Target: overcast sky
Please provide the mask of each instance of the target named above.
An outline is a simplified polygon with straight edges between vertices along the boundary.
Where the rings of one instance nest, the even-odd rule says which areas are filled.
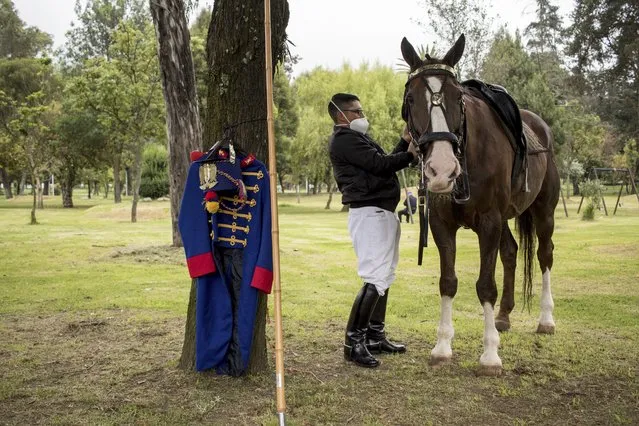
[[[414,19],[426,20],[422,0],[289,0],[291,14],[287,31],[290,39],[295,45],[291,50],[302,58],[294,70],[296,74],[321,66],[332,69],[338,68],[346,61],[355,66],[364,61],[373,62],[378,61],[383,64],[394,66],[401,56],[400,45],[402,37],[406,36],[413,45],[430,44],[440,41],[414,23]],[[28,24],[53,35],[56,48],[65,42],[65,34],[75,17],[74,8],[75,0],[13,0],[20,18]],[[522,30],[535,19],[536,0],[485,0],[494,6],[488,11],[493,17],[494,26],[505,24],[513,31],[518,28]],[[560,14],[567,16],[573,8],[574,0],[554,0],[553,4],[559,5]],[[200,6],[212,5],[212,0],[200,0]]]

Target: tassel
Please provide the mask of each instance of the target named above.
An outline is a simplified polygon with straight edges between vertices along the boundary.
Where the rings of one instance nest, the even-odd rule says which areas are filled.
[[[218,198],[219,200],[217,193],[214,191],[210,191],[205,194],[205,208],[209,213],[214,214],[219,210],[219,205]]]
[[[208,212],[212,214],[215,214],[219,209],[219,202],[217,201],[208,201],[205,203],[205,207]]]

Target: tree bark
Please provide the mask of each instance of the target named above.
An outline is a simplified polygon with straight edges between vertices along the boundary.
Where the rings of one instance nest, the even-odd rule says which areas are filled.
[[[330,210],[330,206],[332,201],[333,193],[333,187],[329,182],[328,187],[328,193],[329,195],[326,206],[325,207],[326,210]]]
[[[137,220],[137,207],[139,200],[139,190],[141,181],[142,167],[142,152],[144,147],[143,144],[137,144],[135,150],[135,154],[133,170],[133,180],[132,184],[133,198],[131,212],[131,222],[136,224]]]
[[[45,179],[43,183],[44,183],[43,194],[45,196],[49,196],[50,188],[50,177],[46,179]],[[52,193],[51,195],[53,195]]]
[[[194,68],[190,46],[190,35],[183,0],[149,0],[158,42],[158,53],[163,91],[167,114],[167,133],[169,160],[169,181],[171,205],[172,243],[173,247],[180,247],[182,243],[178,225],[179,210],[190,162],[190,151],[202,149],[202,138]]]
[[[32,192],[33,194],[33,200],[31,214],[31,218],[30,223],[31,225],[35,225],[38,223],[36,219],[36,212],[37,196],[37,192],[34,187]]]
[[[63,204],[63,208],[73,208],[73,203],[72,199],[73,187],[75,180],[75,166],[69,166],[61,173],[60,186]]]
[[[125,166],[125,182],[126,180],[125,189],[125,195],[129,196],[133,194],[134,189],[134,180],[133,173],[131,167],[127,166],[126,168]]]
[[[90,179],[87,183],[88,197],[88,199],[91,199],[92,193],[91,182]]]
[[[40,209],[44,209],[43,197],[43,193],[42,182],[39,175],[36,175],[35,178],[36,183],[35,186],[37,197],[37,208]]]
[[[0,175],[2,182],[4,190],[5,198],[9,199],[13,198],[12,186],[12,182],[8,174],[4,168],[0,168]]]
[[[26,183],[27,173],[26,171],[22,173],[21,179],[19,183],[18,189],[17,191],[18,195],[24,195],[25,187],[26,189]]]
[[[266,114],[266,79],[265,75],[264,2],[260,0],[246,0],[239,4],[235,1],[227,0],[219,0],[214,3],[207,41],[207,60],[209,71],[207,116],[204,135],[205,146],[212,146],[223,134],[225,128],[232,126],[234,133],[234,143],[246,151],[254,153],[256,157],[266,163],[268,148]],[[281,61],[285,52],[286,32],[289,16],[288,2],[284,0],[271,0],[272,71],[275,71],[277,63]],[[266,309],[266,294],[260,293],[249,366],[249,371],[253,373],[268,369],[265,333]],[[251,107],[247,109],[247,102],[251,102]]]
[[[113,191],[114,189],[114,203],[121,203],[121,181],[120,177],[121,165],[121,154],[116,154],[113,159],[113,166],[114,186]]]

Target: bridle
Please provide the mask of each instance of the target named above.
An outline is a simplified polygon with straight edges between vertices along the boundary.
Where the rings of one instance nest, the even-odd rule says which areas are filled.
[[[455,69],[445,64],[427,64],[418,68],[409,74],[405,87],[402,109],[402,117],[407,124],[409,133],[417,145],[418,151],[418,162],[421,168],[420,181],[418,189],[420,229],[418,247],[418,265],[422,264],[424,247],[428,246],[428,193],[426,189],[424,156],[433,142],[445,140],[451,143],[454,152],[460,163],[462,170],[457,187],[457,192],[453,194],[453,200],[460,205],[469,201],[470,197],[469,187],[464,154],[465,150],[466,108],[462,91],[458,100],[461,118],[456,131],[451,131],[452,127],[449,117],[445,114],[446,110],[443,91],[449,77],[457,81]],[[430,95],[430,107],[428,113],[429,121],[425,129],[421,134],[415,130],[409,103],[407,99],[409,85],[415,78],[422,78]],[[448,131],[432,131],[432,120],[434,108],[439,108],[446,123]],[[435,91],[427,78],[435,75],[445,75],[439,90]]]
[[[462,143],[464,137],[465,117],[465,105],[463,97],[463,93],[460,92],[459,103],[461,115],[461,119],[457,129],[454,133],[450,131],[453,127],[448,116],[445,114],[446,110],[443,89],[446,85],[448,78],[452,78],[456,81],[456,73],[454,68],[444,64],[429,64],[421,66],[409,74],[405,87],[402,110],[402,116],[407,123],[408,129],[413,139],[417,143],[420,153],[425,153],[432,142],[441,140],[445,140],[450,142],[456,155],[459,156],[460,152],[460,143]],[[429,122],[425,129],[421,134],[417,132],[413,123],[412,115],[410,109],[410,104],[407,100],[409,83],[417,78],[423,78],[426,87],[430,94],[430,108],[428,112]],[[428,131],[432,126],[432,118],[434,108],[440,108],[449,130],[444,132],[438,131]],[[438,91],[433,90],[427,78],[436,75],[444,75],[444,79],[440,88]]]

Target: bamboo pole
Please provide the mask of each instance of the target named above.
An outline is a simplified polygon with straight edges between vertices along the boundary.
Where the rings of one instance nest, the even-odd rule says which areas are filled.
[[[286,405],[285,401],[284,384],[283,334],[282,325],[281,292],[280,272],[279,229],[277,195],[277,176],[273,110],[273,80],[271,34],[271,13],[270,0],[265,0],[264,7],[265,51],[266,96],[267,108],[268,152],[270,184],[272,234],[273,272],[273,290],[275,325],[275,353],[276,375],[276,406],[280,425],[284,425],[286,420],[284,416]]]

